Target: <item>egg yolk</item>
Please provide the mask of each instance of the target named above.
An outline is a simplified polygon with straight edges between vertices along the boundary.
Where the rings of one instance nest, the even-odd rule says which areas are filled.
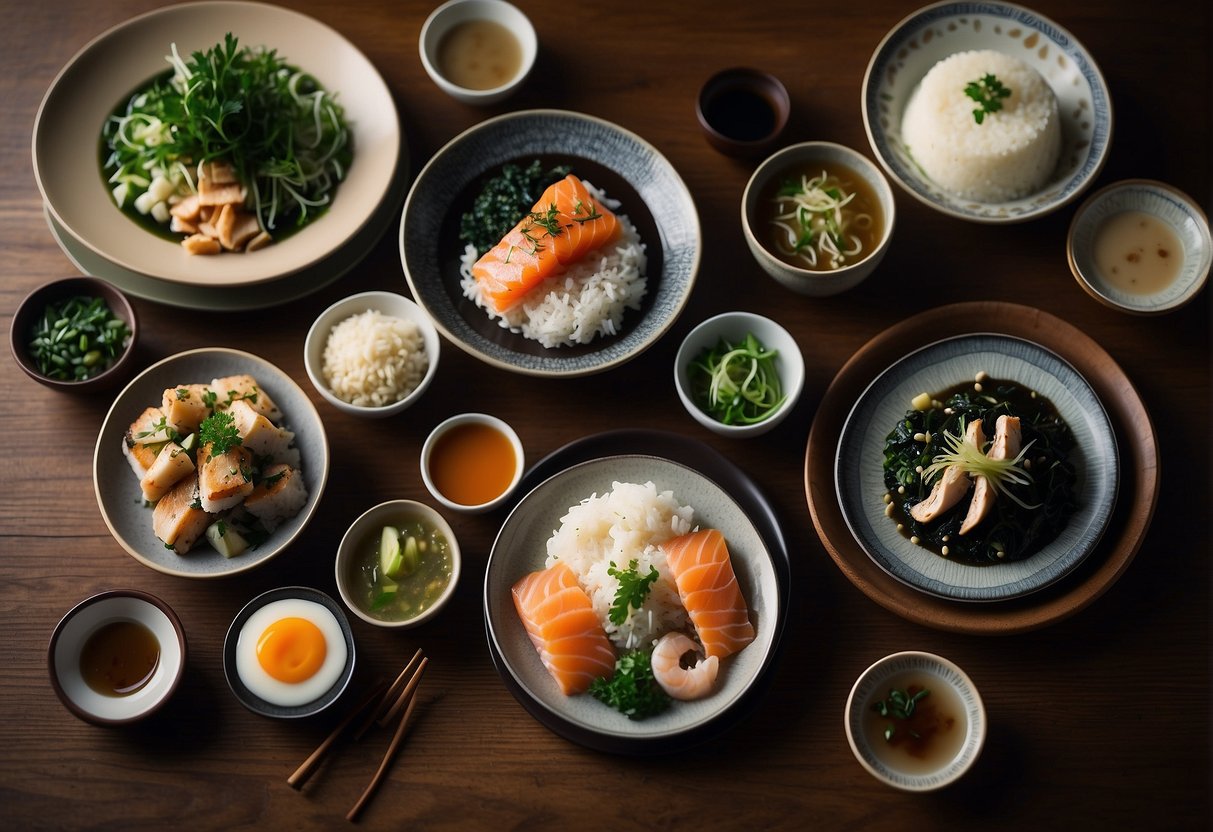
[[[327,650],[326,640],[320,629],[311,621],[296,617],[287,617],[274,622],[263,631],[256,645],[257,658],[262,668],[272,677],[284,683],[299,683],[312,677],[323,664]]]

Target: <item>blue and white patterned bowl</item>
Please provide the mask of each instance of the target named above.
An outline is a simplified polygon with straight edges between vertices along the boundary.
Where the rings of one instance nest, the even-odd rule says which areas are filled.
[[[904,651],[887,656],[874,663],[862,673],[851,690],[844,711],[844,724],[849,745],[861,765],[879,780],[890,786],[904,791],[923,792],[940,789],[956,781],[972,767],[982,751],[987,733],[987,719],[984,705],[975,685],[965,672],[953,662],[934,654],[916,651]],[[927,771],[910,771],[891,764],[874,748],[864,727],[873,704],[886,696],[890,685],[912,675],[951,688],[964,711],[963,736],[955,753]]]
[[[1171,311],[1191,301],[1205,285],[1213,258],[1213,243],[1207,218],[1197,203],[1186,194],[1164,183],[1142,179],[1131,179],[1111,184],[1099,190],[1082,204],[1072,220],[1067,241],[1067,256],[1071,271],[1082,288],[1095,299],[1108,306],[1135,314],[1152,315]],[[1183,249],[1183,262],[1176,280],[1162,290],[1147,294],[1128,293],[1107,282],[1095,265],[1094,252],[1096,235],[1103,221],[1117,213],[1135,211],[1151,215],[1167,225],[1175,234]]]
[[[658,150],[637,135],[607,121],[570,111],[531,110],[497,116],[468,129],[439,150],[416,178],[405,203],[400,228],[400,259],[414,299],[430,314],[442,335],[471,355],[501,369],[534,376],[571,377],[603,372],[631,360],[657,341],[674,322],[686,304],[697,275],[702,250],[701,231],[694,200],[678,172]],[[537,157],[546,165],[565,165],[622,203],[619,209],[637,226],[647,257],[647,292],[639,311],[629,309],[622,320],[622,333],[583,346],[548,348],[501,327],[461,293],[459,267],[464,245],[458,238],[459,217],[470,208],[480,183],[507,162],[528,163]]]
[[[1112,104],[1104,78],[1086,49],[1066,30],[1036,12],[1014,4],[993,2],[942,2],[919,9],[898,23],[877,47],[868,65],[861,90],[861,109],[868,138],[875,155],[890,176],[913,197],[940,212],[969,221],[993,224],[1022,222],[1044,216],[1073,201],[1094,181],[1104,164],[1111,141],[1113,121]],[[1063,139],[1062,153],[1057,168],[1043,189],[1016,201],[981,203],[951,195],[929,180],[913,160],[901,139],[901,120],[907,101],[923,77],[937,62],[959,51],[993,49],[1023,60],[1042,75],[1058,97]]]
[[[842,513],[857,543],[879,567],[909,586],[938,597],[967,602],[993,602],[1030,594],[1062,579],[1094,550],[1110,521],[1120,481],[1118,445],[1108,414],[1089,383],[1065,360],[1034,342],[999,334],[969,334],[936,342],[907,355],[880,374],[860,396],[842,429],[835,468],[836,490]],[[883,454],[886,437],[910,407],[911,398],[925,391],[934,394],[974,377],[983,370],[992,378],[1019,382],[1048,399],[1068,425],[1076,441],[1070,457],[1077,471],[1077,509],[1057,538],[1026,559],[989,566],[972,566],[942,557],[905,539],[885,512]]]

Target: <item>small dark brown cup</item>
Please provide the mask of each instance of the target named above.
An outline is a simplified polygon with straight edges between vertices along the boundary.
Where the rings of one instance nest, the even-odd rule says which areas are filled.
[[[790,112],[790,98],[786,88],[774,75],[751,68],[739,67],[723,70],[712,76],[701,88],[696,104],[696,112],[700,125],[709,144],[723,154],[736,157],[753,157],[764,154],[772,148],[786,126]]]

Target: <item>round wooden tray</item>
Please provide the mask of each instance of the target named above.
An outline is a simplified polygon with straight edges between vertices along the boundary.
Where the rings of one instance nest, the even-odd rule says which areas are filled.
[[[1034,308],[999,302],[972,302],[929,310],[894,326],[869,341],[843,366],[825,393],[814,419],[806,447],[805,488],[811,519],[825,547],[845,576],[873,601],[908,620],[943,630],[979,634],[1016,634],[1055,623],[1077,613],[1102,595],[1124,572],[1139,549],[1155,509],[1159,488],[1158,444],[1147,411],[1131,382],[1111,357],[1088,336],[1062,320]],[[910,351],[942,338],[992,329],[1038,343],[1068,360],[1090,383],[1109,414],[1120,445],[1122,474],[1114,517],[1099,546],[1080,567],[1060,582],[1028,596],[990,604],[976,605],[930,596],[898,581],[873,562],[855,541],[845,522],[834,489],[834,463],[841,429],[854,402],[876,375]],[[974,326],[982,322],[996,322],[993,327]]]

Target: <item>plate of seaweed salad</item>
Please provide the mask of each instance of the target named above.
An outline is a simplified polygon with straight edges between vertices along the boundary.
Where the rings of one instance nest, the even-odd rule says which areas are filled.
[[[962,601],[989,602],[1024,596],[1062,579],[1095,548],[1109,523],[1119,484],[1119,448],[1108,415],[1090,385],[1068,362],[1038,344],[1004,334],[968,334],[935,342],[905,356],[881,373],[858,398],[842,430],[835,465],[835,489],[849,530],[866,554],[892,577],[931,595]]]
[[[400,229],[400,256],[412,295],[433,318],[443,336],[478,359],[508,371],[537,376],[570,377],[603,372],[627,362],[652,345],[673,324],[687,302],[698,271],[702,246],[698,215],[687,186],[668,160],[642,138],[610,122],[570,111],[531,110],[497,116],[466,130],[437,152],[418,175],[405,202]],[[625,309],[617,330],[584,342],[549,347],[496,321],[464,293],[462,269],[469,242],[479,250],[494,244],[537,203],[545,189],[567,174],[590,183],[633,225],[644,250],[646,289],[639,301]]]

